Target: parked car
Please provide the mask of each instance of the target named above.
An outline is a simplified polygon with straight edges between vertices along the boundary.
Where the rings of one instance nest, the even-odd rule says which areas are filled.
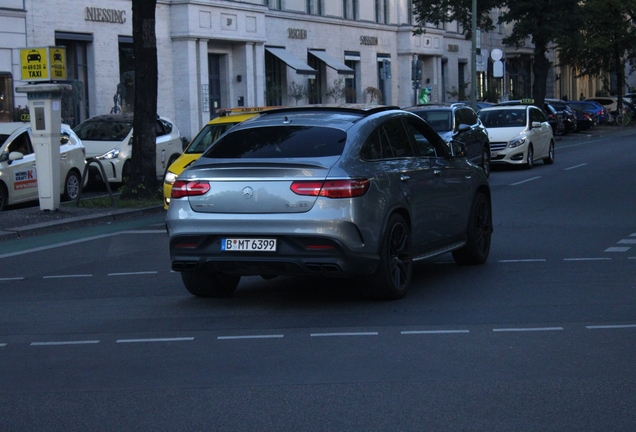
[[[597,125],[598,121],[596,115],[575,108],[571,108],[571,110],[575,116],[577,120],[577,131],[585,131],[590,129]]]
[[[543,111],[533,105],[510,105],[487,108],[480,111],[479,117],[488,130],[491,147],[491,164],[505,164],[524,165],[531,170],[535,161],[541,159],[546,164],[553,164],[555,156],[553,132]]]
[[[224,109],[219,111],[220,116],[213,119],[209,122],[204,127],[184,150],[184,152],[169,166],[164,178],[163,188],[164,208],[167,209],[169,205],[172,187],[176,179],[181,172],[201,156],[201,155],[215,140],[236,124],[258,115],[262,112],[273,107],[257,107],[253,108],[244,108]]]
[[[300,275],[351,278],[367,298],[396,299],[404,296],[409,287],[415,261],[451,252],[456,262],[462,264],[482,264],[489,255],[492,227],[490,188],[483,170],[465,159],[465,146],[455,141],[450,148],[433,129],[417,115],[397,108],[379,105],[313,105],[272,110],[237,125],[221,137],[175,181],[166,220],[172,269],[180,273],[187,290],[194,295],[214,297],[232,295],[243,275],[259,275],[268,278],[280,275]]]
[[[598,124],[603,124],[607,123],[609,118],[606,109],[600,104],[596,102],[592,101],[567,101],[567,104],[573,108],[582,110],[586,112],[597,116]]]
[[[0,211],[5,210],[7,206],[24,202],[38,200],[38,177],[30,123],[0,123]],[[81,179],[85,165],[85,150],[81,141],[68,125],[61,125],[60,144],[61,161],[60,170],[60,189],[63,200],[75,200],[80,192]]]
[[[572,110],[572,109],[565,101],[558,99],[554,99],[546,98],[545,102],[552,106],[559,113],[563,119],[564,123],[564,134],[576,132],[578,131],[578,121],[576,115]]]
[[[566,133],[565,123],[562,114],[557,111],[552,105],[545,101],[544,104],[543,111],[547,119],[547,120],[553,131],[553,135],[560,136]],[[529,99],[524,99],[522,100],[512,100],[500,103],[499,106],[517,105],[528,104],[534,104],[533,100]]]
[[[130,175],[132,151],[133,119],[132,113],[122,113],[96,116],[86,120],[75,127],[75,131],[84,144],[87,158],[95,158],[100,160],[110,183],[120,183]],[[163,179],[169,165],[177,159],[182,152],[182,140],[178,129],[170,119],[158,116],[155,122],[156,132],[156,170],[158,179]],[[95,165],[91,163],[91,180],[100,177],[100,172]]]
[[[465,144],[467,151],[467,158],[472,162],[482,167],[487,178],[490,174],[490,149],[487,131],[472,108],[462,103],[446,104],[433,104],[414,106],[405,109],[416,114],[426,121],[444,140],[449,146],[452,140],[456,140]]]
[[[615,113],[617,110],[617,99],[612,97],[596,97],[592,98],[584,99],[586,100],[584,101],[595,102],[601,105],[610,113]]]

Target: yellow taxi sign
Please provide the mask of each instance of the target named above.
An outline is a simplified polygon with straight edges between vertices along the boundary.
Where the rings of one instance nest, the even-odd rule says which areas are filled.
[[[20,49],[20,61],[21,79],[24,81],[33,82],[63,80],[67,80],[66,65],[66,54],[65,47],[58,47],[52,46],[50,47],[29,47]]]

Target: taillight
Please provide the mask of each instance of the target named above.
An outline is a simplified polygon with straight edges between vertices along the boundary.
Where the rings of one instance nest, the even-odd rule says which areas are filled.
[[[173,183],[171,194],[171,198],[175,199],[182,198],[188,196],[196,196],[203,195],[209,191],[210,187],[209,182],[205,181],[188,181],[178,180]]]
[[[346,180],[314,181],[294,181],[291,186],[291,190],[298,195],[319,196],[330,198],[350,198],[362,196],[368,191],[370,184],[370,180],[366,179],[350,179]]]

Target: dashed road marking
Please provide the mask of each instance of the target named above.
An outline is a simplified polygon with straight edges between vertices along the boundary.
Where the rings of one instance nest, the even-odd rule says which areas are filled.
[[[310,336],[313,337],[331,337],[352,336],[376,336],[380,333],[376,332],[334,332],[332,333],[311,333]]]
[[[609,247],[611,248],[607,248],[604,252],[627,252],[632,247]]]
[[[152,274],[156,274],[159,272],[155,271],[140,271],[138,272],[129,272],[113,273],[109,273],[108,276],[120,276],[137,275]]]
[[[611,258],[605,257],[599,257],[595,258],[565,258],[562,260],[567,261],[607,261],[611,260]]]
[[[525,262],[546,262],[546,259],[511,259],[509,260],[499,260],[500,263],[506,263]]]
[[[602,325],[590,326],[586,326],[586,328],[591,329],[611,329],[632,328],[636,328],[636,324],[631,324],[627,325]]]
[[[519,332],[540,331],[555,331],[564,330],[564,328],[562,327],[543,327],[535,328],[529,327],[531,328],[500,328],[492,329],[494,333],[495,332]]]
[[[618,244],[636,244],[636,239],[623,239],[619,241]]]
[[[0,281],[10,281],[19,280],[23,280],[26,278],[24,277],[7,277],[3,278],[0,278]]]
[[[248,335],[226,336],[219,336],[218,335],[217,340],[225,340],[246,339],[263,339],[278,338],[282,338],[285,336],[281,334],[271,334],[269,335]]]
[[[77,345],[92,344],[96,344],[100,342],[99,340],[83,340],[81,341],[61,341],[39,342],[33,342],[29,345],[34,346],[48,346],[69,345]]]
[[[190,341],[194,340],[194,337],[181,337],[179,338],[153,338],[131,339],[120,339],[115,342],[118,343],[135,343],[156,342],[169,342],[186,341]]]
[[[48,279],[67,278],[75,278],[92,277],[92,274],[72,274],[70,275],[55,275],[43,276],[43,279]]]
[[[575,169],[588,165],[588,163],[584,163],[570,167],[564,169],[564,171]]]
[[[430,334],[450,334],[465,333],[469,333],[469,330],[416,330],[414,331],[401,331],[402,336],[403,335],[409,335]]]
[[[535,177],[534,177],[524,180],[514,183],[510,184],[513,186],[519,185],[525,183],[536,180],[542,178],[541,176],[537,176]]]

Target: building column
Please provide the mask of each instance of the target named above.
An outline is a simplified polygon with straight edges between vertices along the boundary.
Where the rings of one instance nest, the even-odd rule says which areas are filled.
[[[252,106],[265,106],[265,51],[264,44],[260,43],[252,44],[253,54],[253,75],[250,79],[252,83],[252,90],[249,94],[248,99],[252,101]],[[248,89],[249,91],[249,84]]]
[[[182,39],[173,41],[173,57],[175,108],[175,116],[174,120],[179,127],[181,134],[191,140],[200,128],[201,123],[200,116],[201,109],[200,96],[200,65],[198,49],[199,42],[195,39]],[[205,64],[207,72],[207,58]]]
[[[208,39],[199,39],[197,42],[197,52],[198,78],[197,82],[198,86],[197,91],[198,123],[196,126],[196,131],[200,130],[211,118],[211,112],[214,108],[211,106],[209,96],[209,81],[208,58]]]

